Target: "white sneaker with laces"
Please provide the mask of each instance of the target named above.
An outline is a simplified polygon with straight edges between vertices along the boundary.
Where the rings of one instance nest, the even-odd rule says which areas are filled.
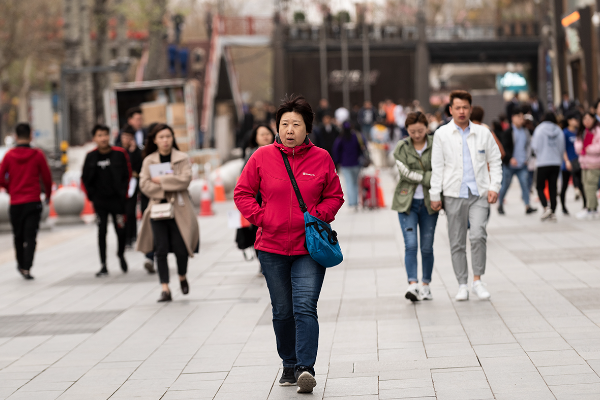
[[[485,300],[490,299],[491,295],[487,289],[485,288],[485,284],[479,280],[473,282],[472,290],[475,292],[480,300]]]
[[[421,300],[431,300],[433,299],[429,285],[422,285],[422,286],[419,293]]]
[[[544,221],[549,219],[552,214],[552,210],[549,208],[545,208],[545,209],[542,215],[541,216],[541,220]]]
[[[592,216],[592,212],[587,210],[588,209],[583,209],[576,214],[576,218],[580,220],[588,220],[593,218]]]
[[[458,292],[454,299],[457,301],[465,301],[469,299],[469,294],[468,285],[466,284],[461,284],[460,283]]]
[[[410,283],[405,295],[405,298],[410,300],[413,302],[419,301],[420,300],[419,295],[418,283]]]

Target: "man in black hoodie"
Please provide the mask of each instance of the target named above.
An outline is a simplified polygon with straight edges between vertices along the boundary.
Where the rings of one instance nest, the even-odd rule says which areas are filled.
[[[96,125],[92,131],[93,140],[98,145],[96,149],[87,154],[84,164],[82,175],[82,182],[86,190],[88,198],[93,203],[97,218],[99,248],[102,267],[96,275],[98,277],[108,275],[106,263],[106,238],[109,213],[111,215],[118,239],[118,255],[123,272],[127,272],[128,267],[124,257],[125,243],[125,224],[126,220],[125,209],[128,192],[129,181],[131,176],[131,167],[127,153],[123,148],[111,146],[109,142],[110,138],[108,126]]]

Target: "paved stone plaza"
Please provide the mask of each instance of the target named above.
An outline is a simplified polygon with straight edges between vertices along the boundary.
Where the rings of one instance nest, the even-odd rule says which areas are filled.
[[[457,284],[451,266],[445,216],[439,219],[435,245],[436,260],[432,285],[433,301],[412,304],[403,297],[407,285],[403,262],[403,242],[396,213],[389,210],[354,213],[343,207],[335,223],[345,255],[344,264],[328,270],[319,304],[320,346],[316,367],[318,384],[313,395],[298,395],[294,387],[279,387],[280,361],[276,352],[267,288],[255,262],[245,262],[234,243],[234,231],[227,228],[226,211],[233,208],[233,202],[217,205],[217,216],[201,218],[201,253],[191,261],[188,277],[191,287],[189,296],[182,296],[172,268],[174,302],[167,304],[155,303],[160,293],[157,276],[144,273],[141,253],[127,252],[131,272],[123,276],[118,266],[114,233],[109,239],[109,278],[94,278],[99,267],[95,225],[59,227],[41,233],[31,281],[24,281],[16,272],[10,237],[7,233],[0,234],[0,400],[183,399],[245,400],[314,398],[375,399],[600,399],[600,221],[580,221],[558,214],[558,223],[540,223],[539,215],[525,216],[517,183],[513,182],[503,218],[493,209],[488,232],[488,269],[484,279],[492,295],[491,301],[453,302]],[[392,180],[384,173],[384,186],[391,199]],[[571,214],[580,210],[569,191]]]

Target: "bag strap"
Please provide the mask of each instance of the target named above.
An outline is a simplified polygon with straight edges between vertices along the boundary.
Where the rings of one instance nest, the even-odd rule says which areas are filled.
[[[286,169],[294,190],[302,212],[305,213],[307,210],[306,204],[305,204],[300,191],[296,180],[293,174],[287,155],[282,149],[281,152]]]
[[[362,133],[356,133],[357,138],[359,145],[360,148],[362,153],[365,153],[366,149],[367,150],[362,137]]]

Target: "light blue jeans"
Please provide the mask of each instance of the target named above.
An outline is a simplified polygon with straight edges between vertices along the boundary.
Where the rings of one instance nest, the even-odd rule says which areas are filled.
[[[522,199],[526,206],[529,206],[530,201],[529,194],[530,194],[529,173],[527,165],[525,165],[519,168],[515,168],[507,165],[502,165],[503,173],[503,178],[498,200],[499,206],[503,205],[503,201],[508,190],[510,186],[513,176],[516,175],[520,184],[522,193]]]
[[[352,167],[340,167],[340,171],[344,178],[346,189],[346,195],[349,207],[353,207],[358,205],[358,177],[360,172],[361,166],[354,166]]]
[[[418,282],[418,263],[417,258],[419,246],[418,239],[418,233],[420,238],[422,265],[422,283],[430,283],[434,264],[433,242],[438,217],[438,213],[430,215],[423,199],[413,199],[410,211],[410,214],[406,213],[398,213],[404,239],[405,247],[405,265],[407,274],[408,282]]]

